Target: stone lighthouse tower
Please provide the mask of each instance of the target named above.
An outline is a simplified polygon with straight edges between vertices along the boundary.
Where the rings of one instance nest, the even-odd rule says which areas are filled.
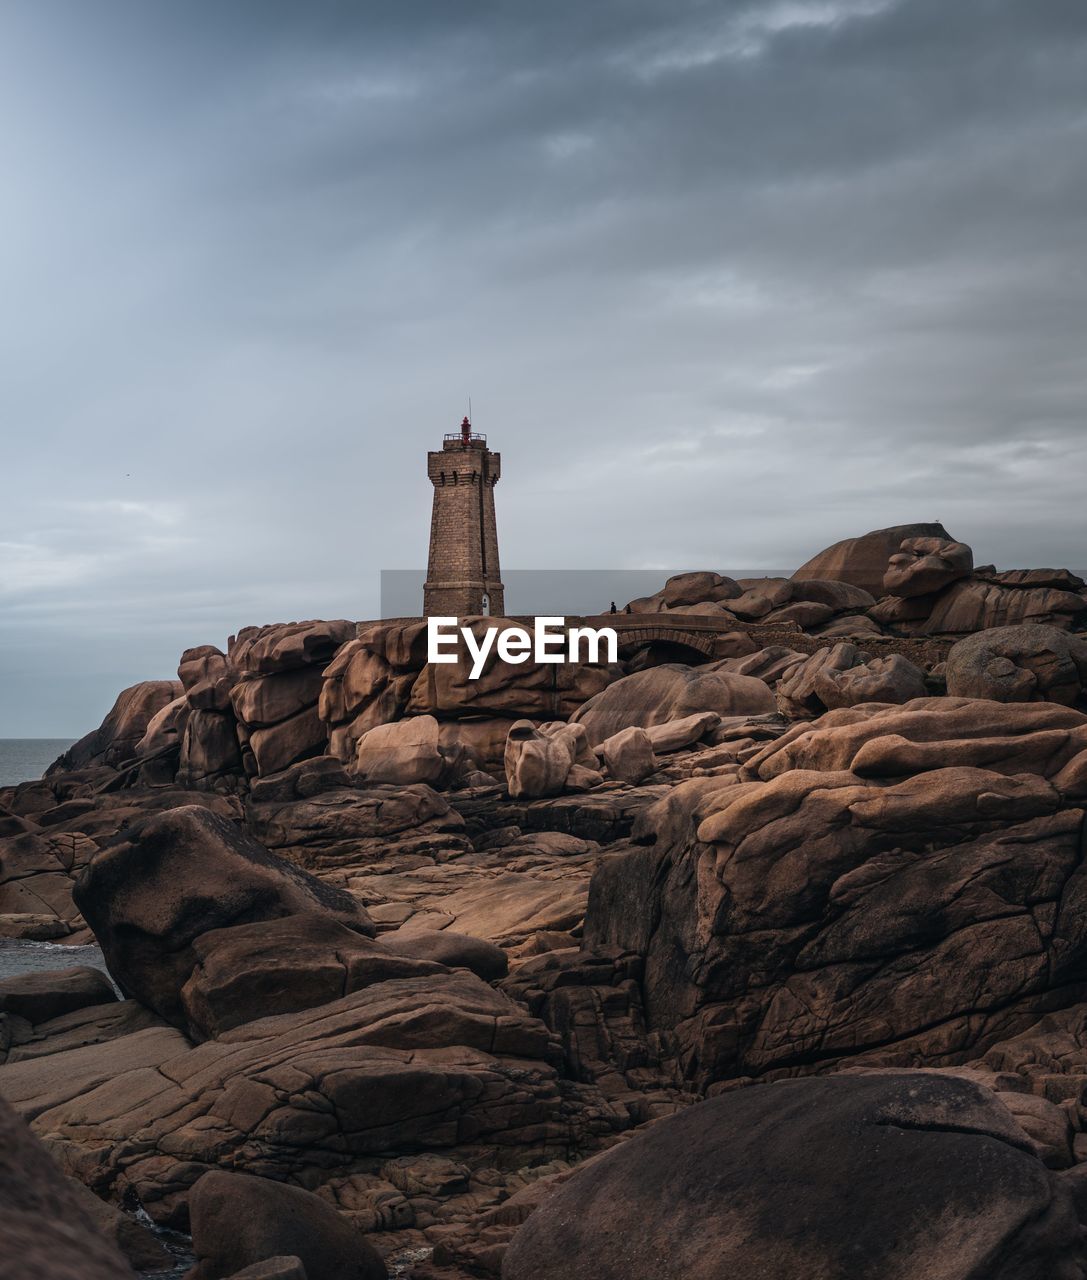
[[[468,417],[464,418],[459,432],[445,436],[442,451],[428,452],[428,474],[434,488],[427,580],[424,585],[424,615],[429,616],[503,615],[504,611],[504,588],[501,581],[493,490],[501,475],[501,455],[488,450],[485,436],[473,433]]]

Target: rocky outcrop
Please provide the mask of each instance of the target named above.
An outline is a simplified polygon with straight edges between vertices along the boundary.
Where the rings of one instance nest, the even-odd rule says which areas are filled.
[[[653,743],[648,732],[643,728],[632,726],[604,740],[599,750],[610,777],[636,785],[652,774],[658,768]],[[686,727],[678,731],[680,737],[699,727],[691,721],[698,721],[700,717],[687,717],[682,720],[671,722],[672,726],[679,725]],[[659,728],[667,731],[671,726],[666,725]],[[673,730],[672,741],[677,731]]]
[[[507,790],[512,798],[536,798],[559,795],[565,790],[584,790],[603,781],[597,769],[597,762],[584,728],[579,725],[556,722],[537,727],[527,720],[514,722],[508,734],[504,759]]]
[[[1008,1109],[989,1090],[969,1081],[910,1072],[797,1081],[740,1090],[664,1120],[591,1161],[563,1182],[515,1234],[502,1266],[502,1280],[565,1280],[573,1274],[608,1280],[715,1280],[722,1275],[864,1280],[925,1280],[936,1275],[951,1280],[1077,1280],[1087,1272],[1087,1255],[1070,1184],[1043,1166]]]
[[[762,680],[720,669],[712,671],[666,663],[623,678],[583,704],[572,717],[573,722],[583,725],[591,745],[598,745],[622,730],[633,726],[647,728],[704,712],[714,712],[721,716],[760,714],[774,710],[773,694]]]
[[[423,715],[377,726],[363,734],[358,740],[353,770],[359,779],[366,782],[399,784],[426,783],[439,787],[446,786],[470,770],[476,763],[461,744],[443,745],[440,739],[440,725],[433,716]]]
[[[451,808],[447,799],[425,784],[369,784],[349,776],[340,761],[328,756],[301,762],[273,778],[255,780],[246,809],[246,822],[251,833],[266,847],[307,868],[326,868],[344,865],[364,866],[396,859],[401,851],[409,857],[464,849],[463,818]]]
[[[227,1280],[243,1269],[276,1257],[292,1256],[301,1263],[306,1280],[387,1280],[386,1266],[372,1246],[321,1198],[301,1188],[236,1173],[212,1170],[197,1181],[189,1201],[193,1244],[198,1261],[188,1280]]]
[[[971,548],[965,544],[942,538],[911,537],[903,540],[898,550],[890,556],[883,580],[883,595],[910,598],[935,594],[955,582],[970,575],[973,568],[973,554]]]
[[[238,677],[229,694],[238,725],[246,771],[252,776],[267,776],[307,758],[325,753],[329,733],[319,714],[317,705],[322,691],[324,671],[342,645],[354,637],[354,624],[344,620],[278,624],[243,629],[228,647],[228,663]]]
[[[198,961],[193,943],[203,934],[228,926],[312,912],[322,913],[362,934],[374,932],[365,912],[353,898],[269,853],[236,826],[201,807],[188,806],[156,815],[119,834],[90,860],[75,888],[75,899],[101,945],[111,972],[125,994],[134,996],[176,1025],[185,1026],[181,992]]]
[[[134,748],[135,756],[141,759],[153,758],[179,750],[190,711],[187,696],[181,694],[155,714],[148,723],[147,729]],[[168,780],[172,780],[177,768],[169,773]]]
[[[0,936],[17,936],[56,939],[79,933],[84,927],[84,922],[72,898],[73,883],[98,848],[94,841],[78,832],[60,832],[29,823],[33,830],[0,839],[0,918]]]
[[[466,968],[485,981],[498,981],[507,975],[509,966],[507,955],[503,949],[481,938],[473,937],[446,929],[433,931],[425,930],[416,931],[398,930],[383,934],[380,938],[381,946],[397,955],[433,962],[451,968]]]
[[[739,772],[694,779],[677,787],[645,815],[635,833],[657,842],[653,851],[603,862],[596,873],[585,935],[587,949],[615,947],[644,956],[646,1013],[651,1028],[669,1034],[684,1074],[704,1086],[718,1080],[824,1069],[847,1060],[899,1066],[958,1063],[1057,1007],[1079,1000],[1087,951],[1087,879],[1081,846],[1087,783],[1087,717],[1066,708],[946,699],[919,699],[900,708],[873,704],[828,713],[813,724],[800,724],[746,760]]]
[[[122,691],[102,724],[67,750],[47,771],[47,776],[95,766],[115,767],[135,759],[137,746],[144,737],[153,719],[183,693],[182,686],[176,681],[159,680],[141,682]]]
[[[112,1002],[117,999],[111,982],[101,970],[85,966],[77,966],[72,968],[20,974],[0,981],[0,1014],[10,1014],[32,1023],[45,1022],[80,1009]]]
[[[1082,695],[1087,678],[1087,641],[1055,628],[1038,625],[1020,625],[984,631],[957,642],[949,652],[946,670],[947,692],[954,696],[992,699],[1001,702],[1049,701],[1073,707]]]
[[[868,614],[883,626],[905,635],[965,635],[982,630],[1026,623],[1044,624],[1068,628],[1081,624],[1087,609],[1087,598],[1082,593],[1055,588],[1000,584],[973,577],[959,580],[938,594],[907,599],[889,596],[879,601]]]
[[[789,719],[810,719],[829,709],[852,706],[867,702],[905,703],[926,694],[924,672],[898,653],[877,659],[846,641],[829,648],[817,650],[814,654],[790,667],[776,684],[775,694],[779,710]]]
[[[197,961],[180,994],[189,1034],[197,1041],[214,1038],[235,1027],[268,1016],[314,1008],[371,985],[392,979],[433,976],[443,971],[431,961],[409,958],[349,929],[327,914],[301,914],[211,930],[198,936],[191,945]]]
[[[727,601],[742,595],[743,589],[735,580],[714,572],[698,571],[678,574],[669,578],[659,595],[664,607],[670,608],[707,602]]]
[[[469,972],[459,970],[426,977],[382,981],[317,1009],[260,1019],[193,1048],[177,1030],[159,1028],[59,1055],[0,1067],[0,1091],[49,1138],[72,1171],[108,1194],[134,1193],[157,1222],[184,1224],[189,1190],[209,1168],[243,1169],[277,1181],[309,1181],[371,1173],[395,1156],[428,1152],[506,1169],[574,1155],[630,1122],[607,1106],[597,1090],[560,1081],[552,1064],[551,1038],[542,1024]]]
[[[6,1103],[0,1100],[0,1241],[0,1279],[5,1280],[124,1280],[135,1275],[117,1247],[100,1234],[80,1195],[63,1176],[44,1149]]]
[[[842,540],[825,549],[796,570],[792,578],[803,580],[811,579],[840,581],[861,589],[876,599],[884,594],[883,581],[891,556],[900,552],[904,540],[917,538],[936,539],[951,543],[951,537],[941,523],[916,523],[875,530],[861,536]]]

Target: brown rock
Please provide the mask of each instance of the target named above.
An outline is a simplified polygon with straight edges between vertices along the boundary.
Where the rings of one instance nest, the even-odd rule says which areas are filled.
[[[134,748],[135,755],[140,758],[157,755],[175,748],[179,748],[190,710],[187,698],[182,694],[166,705],[152,717],[144,734]]]
[[[1058,706],[933,697],[895,707],[873,704],[829,712],[813,724],[799,725],[746,760],[736,773],[684,782],[646,813],[634,835],[657,839],[651,853],[601,862],[585,927],[585,947],[616,947],[644,956],[648,1028],[674,1037],[683,1072],[700,1083],[825,1069],[845,1061],[887,1066],[956,1064],[1021,1030],[1049,1010],[1086,998],[1080,976],[1087,936],[1087,884],[1079,870],[1087,774],[1087,716]]]
[[[1005,587],[968,578],[950,587],[937,598],[923,626],[924,634],[967,634],[977,631],[1027,623],[1034,623],[1068,628],[1087,611],[1087,598],[1074,592],[1050,588]]]
[[[0,912],[0,937],[19,940],[40,941],[48,941],[66,937],[71,931],[70,926],[56,916],[43,914]]]
[[[0,1087],[66,1154],[66,1163],[85,1169],[104,1193],[133,1192],[157,1222],[182,1225],[188,1190],[206,1168],[243,1166],[278,1180],[323,1182],[337,1169],[350,1174],[365,1160],[419,1152],[450,1153],[462,1147],[479,1158],[498,1160],[512,1152],[529,1164],[550,1149],[570,1150],[590,1135],[622,1127],[595,1090],[560,1088],[554,1070],[543,1058],[552,1052],[545,1027],[471,973],[459,969],[429,977],[378,982],[328,1005],[247,1024],[194,1048],[173,1029],[150,1029],[113,1041],[0,1068]]]
[[[95,765],[116,767],[135,758],[137,745],[144,736],[153,718],[183,693],[179,681],[146,681],[127,688],[119,696],[101,726],[70,747],[47,771],[46,777]]]
[[[224,654],[216,646],[206,645],[187,649],[182,653],[178,669],[178,677],[187,696],[200,686],[217,686],[224,681],[228,690],[235,677]],[[227,710],[227,704],[217,707],[205,707],[204,709]],[[201,705],[193,701],[194,706]]]
[[[759,679],[772,688],[792,669],[805,661],[806,654],[781,646],[776,645],[763,648],[745,656],[725,659],[714,664],[706,670],[724,671]]]
[[[180,993],[190,1034],[198,1041],[218,1037],[228,1030],[260,1018],[318,1007],[375,983],[393,979],[426,976],[441,972],[436,965],[406,956],[354,932],[327,915],[304,914],[208,931],[192,943],[197,962]]]
[[[488,983],[498,981],[507,975],[509,964],[506,952],[500,947],[484,939],[448,930],[411,932],[403,929],[382,934],[378,940],[379,944],[398,955],[432,962],[452,968],[466,968]]]
[[[804,630],[817,627],[829,621],[835,614],[831,605],[812,601],[798,601],[771,610],[760,619],[761,625],[772,626],[786,624],[794,624]]]
[[[619,781],[636,785],[658,769],[654,748],[648,733],[640,727],[630,727],[604,740],[600,747],[600,753],[611,777]]]
[[[583,705],[572,720],[584,726],[591,744],[597,745],[621,730],[633,726],[645,728],[678,720],[697,713],[711,711],[723,716],[764,713],[774,709],[774,697],[764,681],[719,669],[711,671],[674,664],[665,664],[624,677]]]
[[[502,1280],[565,1280],[573,1274],[608,1280],[718,1280],[722,1275],[864,1280],[927,1280],[936,1275],[949,1280],[1076,1280],[1087,1266],[1086,1253],[1070,1190],[1032,1154],[1017,1124],[991,1091],[967,1081],[916,1072],[792,1081],[735,1091],[664,1120],[575,1171],[518,1230],[502,1264]]]
[[[276,624],[243,628],[229,646],[229,664],[241,675],[263,675],[289,671],[309,666],[326,667],[341,646],[354,638],[355,624],[344,620]]]
[[[1087,677],[1087,641],[1052,627],[1026,624],[986,630],[957,642],[948,653],[946,675],[949,696],[992,699],[1002,702],[1048,701],[1073,706],[1082,693]]]
[[[899,551],[904,540],[917,537],[934,538],[951,541],[951,537],[940,523],[918,523],[879,529],[858,537],[843,540],[824,550],[800,567],[793,575],[794,579],[808,580],[812,579],[841,581],[855,586],[877,598],[883,594],[883,579],[890,557]]]
[[[315,706],[322,691],[323,673],[320,667],[310,666],[263,676],[251,676],[235,684],[230,694],[237,719],[252,729],[275,725]]]
[[[327,731],[317,712],[315,704],[288,719],[274,725],[249,731],[248,739],[259,776],[265,777],[278,772],[301,760],[323,754],[327,745]]]
[[[875,604],[875,598],[867,591],[844,581],[812,579],[802,579],[794,576],[792,580],[792,600],[797,601],[808,601],[820,603],[830,606],[835,614],[851,611],[865,611]]]
[[[658,725],[654,725],[645,730],[651,749],[655,753],[664,754],[679,750],[690,745],[711,734],[721,725],[722,718],[717,712],[702,712]]]
[[[504,761],[507,788],[512,798],[534,798],[558,795],[565,789],[570,772],[579,762],[579,757],[595,759],[589,751],[584,729],[571,725],[558,725],[552,733],[524,720],[513,723],[507,738]]]
[[[360,779],[367,782],[404,784],[425,783],[437,785],[448,779],[456,762],[441,750],[439,742],[439,724],[433,716],[423,715],[372,728],[360,737],[357,747],[355,770]]]
[[[181,786],[194,790],[232,790],[237,788],[244,774],[236,720],[232,713],[226,714],[217,711],[194,709],[187,720],[182,742],[178,780]]]
[[[124,1280],[135,1275],[118,1249],[97,1231],[80,1197],[43,1148],[5,1102],[0,1099],[0,1241],[0,1280]]]
[[[873,659],[848,642],[842,642],[830,648],[818,650],[805,660],[789,669],[776,686],[776,696],[779,709],[789,719],[802,719],[820,715],[825,710],[873,702],[901,704],[926,695],[924,673],[900,654]]]
[[[958,580],[969,576],[973,568],[973,553],[968,545],[937,537],[915,537],[904,539],[898,551],[891,556],[883,580],[883,594],[904,598],[933,595]]]
[[[300,1188],[242,1174],[215,1170],[205,1174],[196,1184],[190,1197],[193,1244],[198,1260],[190,1280],[224,1280],[246,1267],[289,1254],[302,1263],[307,1280],[386,1280],[387,1272],[384,1262],[369,1243],[321,1198]]]
[[[232,824],[201,807],[187,806],[150,817],[117,836],[92,859],[75,888],[75,900],[100,943],[112,974],[125,994],[136,997],[175,1025],[185,1025],[180,993],[198,960],[193,943],[203,934],[226,926],[320,911],[361,934],[374,932],[366,913],[353,898],[272,855]]]
[[[789,604],[793,598],[793,591],[791,581],[785,578],[767,578],[754,580],[744,580],[744,593],[729,601],[728,608],[730,612],[740,619],[750,622],[760,621],[775,610]]]
[[[513,718],[567,719],[578,707],[609,684],[621,671],[604,663],[536,663],[530,660],[521,664],[502,662],[493,647],[478,679],[470,679],[471,663],[465,653],[457,663],[427,664],[414,682],[406,710],[409,715],[430,714],[440,718],[498,715]],[[486,628],[518,625],[514,620],[488,617],[461,620],[480,636]]]
[[[678,574],[669,578],[660,594],[665,605],[671,609],[677,606],[692,605],[704,602],[728,600],[742,595],[741,587],[732,579],[713,572],[702,571]]]
[[[19,974],[0,981],[0,1013],[12,1014],[33,1023],[44,1022],[84,1007],[114,1002],[117,998],[111,983],[103,971],[87,966]]]

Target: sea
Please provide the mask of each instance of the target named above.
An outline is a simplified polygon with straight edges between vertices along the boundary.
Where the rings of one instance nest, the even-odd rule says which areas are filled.
[[[0,787],[14,785],[22,782],[40,779],[48,767],[74,743],[73,739],[34,738],[30,739],[0,738]]]

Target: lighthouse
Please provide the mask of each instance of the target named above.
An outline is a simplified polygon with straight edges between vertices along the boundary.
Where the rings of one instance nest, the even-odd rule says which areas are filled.
[[[428,452],[428,476],[434,488],[427,577],[424,586],[423,613],[428,616],[504,615],[504,588],[501,580],[493,489],[501,475],[501,456],[487,447],[487,437],[473,431],[469,417],[464,417],[458,432],[445,435],[442,450]]]

